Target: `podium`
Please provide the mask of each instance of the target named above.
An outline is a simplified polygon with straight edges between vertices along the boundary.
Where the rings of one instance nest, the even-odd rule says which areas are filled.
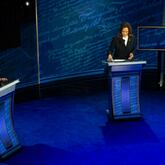
[[[17,83],[19,83],[19,80],[16,80],[0,88],[0,157],[1,159],[5,158],[9,155],[16,151],[16,150],[20,148],[20,146],[19,142],[17,138],[16,132],[14,130],[13,116],[14,104],[14,94],[15,88]]]
[[[139,94],[140,90],[141,74],[142,68],[145,63],[146,65],[146,61],[129,61],[119,60],[115,60],[112,62],[108,62],[108,84],[109,90],[108,92],[109,96],[108,101],[109,105],[108,110],[108,116],[109,114],[112,119],[118,119],[137,118],[142,116],[142,115],[140,111],[140,105]]]

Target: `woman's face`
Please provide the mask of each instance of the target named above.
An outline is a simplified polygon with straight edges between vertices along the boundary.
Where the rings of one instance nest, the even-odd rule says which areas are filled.
[[[122,32],[122,37],[127,37],[129,33],[129,29],[126,27],[123,28],[121,34]]]

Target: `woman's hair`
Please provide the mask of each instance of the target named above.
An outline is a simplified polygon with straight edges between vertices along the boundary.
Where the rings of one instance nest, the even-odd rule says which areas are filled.
[[[121,24],[118,35],[120,38],[122,36],[122,32],[123,28],[128,28],[129,32],[128,33],[129,36],[133,36],[132,29],[131,25],[129,24],[131,23],[125,22]]]

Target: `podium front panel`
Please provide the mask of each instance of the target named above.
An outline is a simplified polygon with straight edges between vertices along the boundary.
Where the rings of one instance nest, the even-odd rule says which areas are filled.
[[[0,89],[0,95],[1,93],[0,100],[0,159],[5,158],[17,150],[21,147],[17,137],[16,133],[14,129],[13,114],[14,103],[14,99],[15,83],[18,83],[16,82],[9,84],[8,85],[1,88]]]
[[[125,77],[126,76],[120,77],[113,77],[112,80],[112,89],[111,87],[112,93],[112,103],[113,113],[114,117],[127,117],[131,115],[139,114],[140,113],[139,98],[139,75],[131,75],[133,76]]]
[[[123,63],[123,65],[118,64],[114,63],[110,64],[109,69],[109,106],[110,116],[111,114],[114,119],[135,118],[140,117],[143,115],[140,111],[140,101],[139,96],[141,76],[142,65],[139,61],[139,63],[133,63],[129,62],[131,63]]]

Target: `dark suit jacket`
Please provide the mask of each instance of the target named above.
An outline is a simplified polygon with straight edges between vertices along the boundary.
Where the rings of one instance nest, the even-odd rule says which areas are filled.
[[[109,50],[109,54],[111,53],[114,59],[128,59],[130,53],[133,53],[134,55],[135,45],[135,40],[134,36],[129,36],[127,44],[127,46],[125,46],[124,41],[121,37],[117,36],[115,37],[113,37],[113,38],[110,45]]]

